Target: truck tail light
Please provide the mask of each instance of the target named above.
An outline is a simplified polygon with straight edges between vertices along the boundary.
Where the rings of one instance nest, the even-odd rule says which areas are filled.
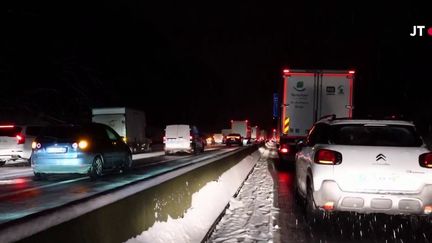
[[[428,168],[432,168],[432,153],[424,153],[419,156],[419,164],[421,167]]]
[[[24,144],[25,142],[25,136],[21,134],[17,134],[16,136],[17,140],[17,144]]]
[[[342,154],[338,152],[331,150],[323,149],[321,149],[317,151],[314,158],[314,162],[318,164],[331,165],[337,165],[341,163],[342,161]]]

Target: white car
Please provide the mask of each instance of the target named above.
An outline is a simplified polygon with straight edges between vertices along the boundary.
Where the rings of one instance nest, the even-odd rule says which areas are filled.
[[[0,166],[3,166],[7,161],[24,160],[30,161],[32,150],[31,144],[41,130],[42,126],[15,125],[9,124],[0,124]]]
[[[412,123],[406,121],[386,120],[369,120],[335,119],[330,118],[316,122],[304,143],[299,145],[301,149],[296,155],[296,184],[297,192],[305,201],[307,220],[318,220],[323,212],[344,211],[362,213],[381,213],[393,215],[430,215],[432,211],[432,153],[427,149]]]

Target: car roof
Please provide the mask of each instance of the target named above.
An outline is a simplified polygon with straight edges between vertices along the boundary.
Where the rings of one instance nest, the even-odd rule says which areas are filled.
[[[400,125],[409,126],[413,126],[415,125],[411,122],[402,120],[388,120],[368,119],[333,119],[335,120],[329,119],[325,119],[317,122],[318,123],[324,123],[332,125],[349,124],[360,124],[381,125]]]

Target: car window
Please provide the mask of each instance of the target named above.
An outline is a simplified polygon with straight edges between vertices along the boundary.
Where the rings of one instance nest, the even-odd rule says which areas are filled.
[[[343,125],[333,125],[331,131],[330,142],[334,144],[345,145],[353,145],[376,146],[387,146],[410,147],[419,147],[424,143],[416,132],[414,127],[410,126],[397,125],[377,126],[367,126],[360,124],[345,124]]]
[[[42,127],[38,126],[28,126],[26,130],[26,134],[31,136],[35,136],[39,135],[42,129]]]
[[[23,130],[22,129],[21,127],[1,127],[0,130],[0,136],[9,137],[14,137]]]
[[[39,136],[43,138],[63,139],[70,138],[74,138],[79,135],[80,132],[78,127],[68,126],[50,126],[43,128],[40,133]]]
[[[105,131],[108,137],[111,141],[115,141],[119,140],[119,138],[114,132],[107,128],[106,127]]]
[[[319,123],[319,124],[314,125],[310,131],[307,140],[307,145],[309,146],[313,146],[318,143],[321,144],[325,144],[329,143],[329,137],[328,139],[329,131],[328,124]]]

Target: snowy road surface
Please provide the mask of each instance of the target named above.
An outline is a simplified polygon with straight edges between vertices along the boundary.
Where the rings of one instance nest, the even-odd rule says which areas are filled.
[[[274,229],[273,222],[278,211],[273,205],[273,196],[274,186],[272,177],[268,169],[268,159],[270,151],[260,148],[261,157],[258,161],[253,171],[243,185],[237,196],[231,199],[229,208],[226,211],[224,216],[209,239],[209,242],[272,242]]]

